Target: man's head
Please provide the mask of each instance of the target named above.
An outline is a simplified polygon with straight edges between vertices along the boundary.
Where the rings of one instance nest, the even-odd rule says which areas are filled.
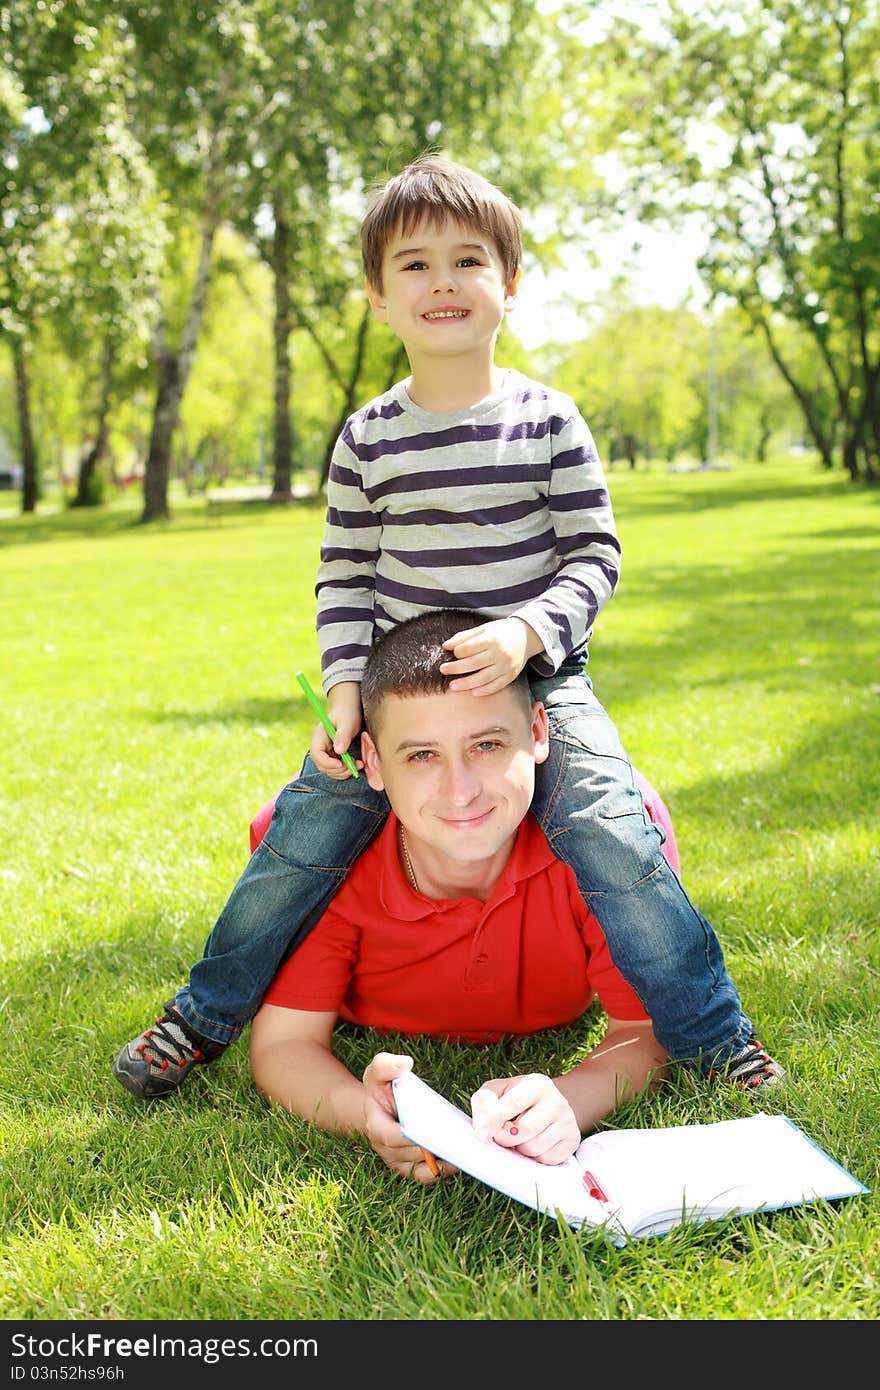
[[[414,850],[430,856],[434,865],[478,865],[506,855],[533,798],[535,766],[548,756],[547,716],[540,702],[532,703],[526,676],[488,697],[449,689],[450,678],[438,669],[450,657],[441,645],[448,636],[486,620],[483,615],[455,610],[438,610],[411,619],[382,636],[369,653],[361,689],[367,728],[360,743],[368,781],[376,790],[385,790]]]
[[[505,284],[517,280],[523,252],[521,216],[517,207],[502,191],[474,171],[436,155],[425,155],[415,160],[384,186],[364,218],[361,227],[361,241],[364,270],[367,283],[381,293],[383,289],[383,260],[390,241],[397,236],[408,237],[423,225],[437,229],[450,220],[489,240],[499,259]]]
[[[388,694],[403,697],[447,692],[452,677],[441,672],[441,665],[451,660],[451,654],[442,644],[453,634],[491,621],[491,616],[478,611],[446,608],[428,611],[400,623],[377,639],[370,651],[362,677],[361,696],[366,728],[375,742],[382,719],[382,704]],[[526,719],[530,717],[532,700],[527,675],[524,670],[508,688],[515,697]]]

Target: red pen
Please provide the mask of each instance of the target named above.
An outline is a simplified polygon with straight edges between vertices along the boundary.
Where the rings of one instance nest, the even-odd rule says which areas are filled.
[[[587,1188],[590,1196],[597,1200],[604,1202],[608,1201],[607,1195],[602,1189],[594,1175],[585,1169],[583,1175],[583,1183]]]

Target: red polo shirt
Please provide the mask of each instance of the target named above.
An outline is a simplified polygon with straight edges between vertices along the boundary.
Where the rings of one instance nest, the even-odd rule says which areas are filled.
[[[529,813],[521,823],[506,870],[485,904],[475,899],[432,900],[413,891],[403,875],[397,856],[397,820],[392,812],[379,836],[357,861],[321,919],[305,940],[280,968],[264,997],[264,1003],[306,1011],[336,1012],[343,1020],[394,1032],[424,1034],[473,1042],[492,1042],[505,1033],[527,1034],[579,1018],[597,995],[608,1016],[623,1020],[644,1020],[647,1016],[634,992],[613,965],[602,930],[580,897],[572,871],[553,856],[543,832]]]

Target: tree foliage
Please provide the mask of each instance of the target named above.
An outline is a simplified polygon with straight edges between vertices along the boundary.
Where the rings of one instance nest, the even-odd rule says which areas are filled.
[[[880,6],[876,0],[709,0],[698,6],[672,1],[658,7],[659,27],[618,26],[596,50],[616,84],[603,121],[630,173],[626,200],[652,218],[699,207],[711,226],[711,241],[701,265],[713,294],[736,302],[761,337],[799,405],[809,434],[829,467],[836,452],[854,479],[877,480],[880,455],[880,201],[877,113],[880,94]],[[822,366],[818,382],[805,375],[787,346],[807,338]],[[624,91],[642,94],[626,111],[621,100]]]
[[[721,446],[760,453],[799,410],[803,430],[829,466],[841,459],[854,479],[878,476],[880,225],[876,123],[879,0],[704,0],[659,0],[638,10],[588,0],[450,0],[442,9],[404,0],[390,8],[347,0],[56,0],[0,10],[0,334],[10,347],[18,444],[25,463],[24,508],[37,502],[39,453],[79,401],[80,500],[91,500],[90,477],[124,421],[145,463],[143,520],[166,517],[171,474],[271,464],[271,494],[286,501],[298,469],[324,476],[332,442],[350,410],[404,372],[401,344],[367,314],[356,227],[373,189],[417,154],[433,148],[477,167],[514,197],[525,213],[529,265],[559,263],[568,242],[629,213],[668,222],[697,209],[713,230],[702,268],[716,304],[712,338],[706,316],[630,303],[613,287],[597,321],[585,314],[583,342],[557,354],[558,383],[578,398],[608,452],[635,458],[711,453],[713,409],[718,412]],[[71,363],[64,390],[50,399],[59,354]],[[523,364],[523,351],[506,329],[501,353]],[[710,390],[706,356],[711,342],[717,390]]]

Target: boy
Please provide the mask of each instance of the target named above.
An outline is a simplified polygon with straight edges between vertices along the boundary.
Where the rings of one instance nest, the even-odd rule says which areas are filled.
[[[634,993],[615,969],[600,929],[583,902],[571,871],[554,856],[530,812],[536,769],[548,756],[548,719],[540,702],[533,702],[525,672],[479,702],[441,673],[449,621],[467,622],[468,614],[439,611],[412,618],[383,635],[371,650],[363,674],[364,731],[360,743],[369,785],[388,796],[392,811],[381,833],[358,861],[311,935],[279,969],[252,1024],[250,1053],[252,1074],[261,1092],[293,1113],[331,1132],[365,1135],[384,1162],[403,1176],[428,1184],[439,1175],[399,1131],[390,1080],[411,1064],[408,1058],[379,1052],[359,1082],[332,1053],[333,1030],[340,1016],[350,1023],[478,1043],[509,1034],[525,1034],[578,1019],[597,994],[609,1016],[605,1036],[571,1071],[554,1079],[538,1073],[486,1081],[471,1101],[481,1134],[546,1163],[562,1163],[612,1109],[659,1081],[666,1058]]]
[[[417,160],[387,184],[363,221],[361,236],[367,291],[375,315],[401,336],[412,375],[352,415],[337,442],[329,478],[327,520],[316,589],[323,681],[336,740],[318,725],[300,776],[279,794],[270,828],[240,878],[189,977],[154,1026],[121,1050],[113,1070],[125,1088],[146,1099],[170,1093],[197,1065],[218,1056],[253,1016],[278,963],[303,941],[388,814],[387,798],[347,772],[340,758],[361,730],[360,677],[374,637],[422,610],[441,607],[490,613],[491,619],[448,633],[445,672],[477,701],[493,695],[527,668],[533,695],[549,712],[551,756],[539,771],[533,810],[556,856],[571,867],[585,901],[600,923],[616,966],[638,995],[665,1050],[682,1063],[757,1090],[784,1075],[759,1044],[725,966],[720,944],[660,852],[662,834],[647,816],[627,755],[584,670],[593,622],[618,583],[620,549],[606,483],[589,430],[571,399],[494,363],[496,336],[518,293],[522,248],[520,215],[505,194],[465,167],[432,156]]]

